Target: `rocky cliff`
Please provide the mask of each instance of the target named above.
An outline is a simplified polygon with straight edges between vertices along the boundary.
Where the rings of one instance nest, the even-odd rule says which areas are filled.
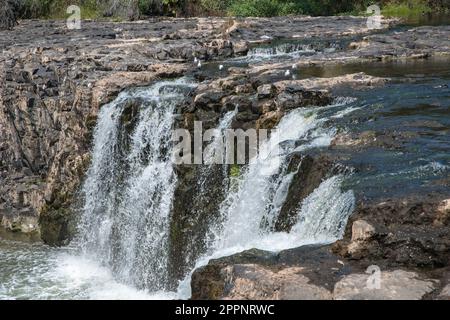
[[[92,129],[95,125],[98,109],[127,87],[145,85],[160,78],[180,76],[197,67],[192,62],[194,57],[203,61],[246,54],[250,44],[265,41],[263,36],[286,37],[319,35],[324,27],[335,35],[365,33],[364,20],[353,18],[333,18],[325,20],[314,18],[295,18],[287,23],[282,19],[249,19],[244,22],[222,19],[156,19],[131,23],[118,23],[83,21],[81,30],[68,30],[64,22],[50,21],[23,21],[12,31],[1,31],[0,80],[1,84],[0,105],[0,164],[2,180],[0,206],[1,225],[8,229],[27,233],[40,232],[44,241],[53,244],[63,244],[74,229],[69,222],[73,211],[70,207],[89,161],[89,151]],[[194,103],[208,108],[215,98],[208,90],[220,90],[228,84],[229,90],[249,90],[248,95],[258,88],[258,83],[249,83],[249,76],[241,76],[239,71],[234,77],[206,85],[205,92],[199,94]],[[230,92],[221,94],[221,98],[228,96],[227,107],[232,107],[238,97],[230,96]],[[250,110],[244,110],[242,121],[257,120]]]

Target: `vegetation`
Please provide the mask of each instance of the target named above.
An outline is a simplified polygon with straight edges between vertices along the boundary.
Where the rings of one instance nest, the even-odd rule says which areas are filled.
[[[294,14],[323,15],[331,15],[347,13],[364,14],[367,7],[372,4],[379,3],[383,10],[383,14],[394,16],[407,16],[423,14],[438,10],[447,10],[450,6],[450,0],[323,0],[2,0],[6,1],[14,1],[20,3],[19,18],[61,18],[66,16],[66,8],[70,5],[75,4],[81,7],[82,18],[117,17],[135,19],[143,16],[158,15],[178,15],[182,16],[199,15],[243,16],[276,16]]]
[[[428,13],[432,11],[431,7],[426,1],[422,0],[412,0],[408,1],[394,1],[389,3],[383,7],[382,13],[388,16],[406,17],[411,16],[415,16],[419,15],[423,13]]]

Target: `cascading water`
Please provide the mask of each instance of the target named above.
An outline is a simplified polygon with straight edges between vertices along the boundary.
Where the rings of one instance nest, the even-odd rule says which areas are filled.
[[[230,192],[221,209],[224,223],[221,229],[217,231],[220,235],[214,245],[214,250],[245,246],[249,247],[256,246],[265,238],[273,233],[273,225],[278,215],[285,198],[293,173],[287,173],[289,155],[296,150],[295,142],[307,137],[312,137],[312,142],[302,149],[325,146],[331,142],[331,135],[334,131],[322,129],[321,125],[326,119],[321,118],[315,113],[311,113],[315,109],[297,109],[286,115],[278,126],[277,133],[261,147],[269,149],[258,155],[259,159],[252,165],[248,166],[241,178],[238,186],[235,191]],[[321,185],[317,191],[322,193],[323,202],[317,204],[315,215],[319,225],[311,232],[304,232],[310,222],[306,217],[313,210],[304,204],[299,215],[303,218],[298,222],[303,229],[298,235],[306,241],[312,240],[315,235],[324,242],[333,240],[340,236],[342,230],[340,225],[345,222],[353,207],[347,204],[352,202],[353,197],[351,193],[340,193],[340,178],[334,177]],[[335,206],[336,200],[344,204],[339,207]],[[314,137],[319,136],[320,140]],[[326,196],[327,191],[330,196]]]
[[[85,254],[95,259],[101,259],[101,263],[109,267],[120,281],[149,291],[164,290],[169,282],[167,273],[169,222],[172,202],[176,179],[171,159],[171,137],[174,119],[175,108],[184,98],[183,94],[177,91],[176,86],[187,86],[183,81],[173,82],[161,82],[148,89],[140,89],[133,93],[124,93],[112,103],[102,108],[95,134],[92,164],[83,188],[85,203],[80,229],[79,243]],[[140,109],[129,139],[124,134],[124,105],[131,100],[137,100]]]
[[[174,89],[173,83],[161,82],[149,88],[121,94],[115,101],[102,108],[95,134],[92,164],[83,189],[85,201],[78,242],[81,246],[85,255],[108,267],[116,279],[123,283],[152,292],[167,290],[170,279],[168,273],[171,212],[177,178],[171,160],[171,147],[170,140],[176,105],[183,100],[183,95]],[[194,203],[208,201],[208,181],[220,167],[224,182],[222,188],[225,199],[220,206],[219,221],[211,222],[203,239],[194,239],[190,242],[204,242],[206,253],[200,261],[206,261],[204,257],[225,255],[255,247],[270,250],[278,250],[308,243],[331,241],[339,237],[353,204],[352,192],[343,193],[340,189],[341,177],[334,177],[324,182],[299,208],[299,219],[291,233],[273,233],[273,226],[285,199],[293,174],[287,172],[290,154],[300,151],[296,144],[300,140],[310,141],[301,146],[302,150],[328,145],[335,131],[321,127],[328,118],[319,116],[319,111],[328,108],[307,108],[294,110],[284,117],[278,127],[277,133],[262,144],[256,160],[246,167],[241,176],[228,183],[228,166],[214,166],[216,150],[223,150],[223,131],[229,127],[238,110],[226,113],[220,121],[204,158],[206,165],[202,166],[198,176],[199,199],[194,198]],[[186,264],[191,266],[197,258],[187,243]],[[139,109],[133,119],[127,109],[137,104]],[[338,101],[335,106],[345,105],[346,101]],[[178,86],[186,85],[178,80]]]
[[[297,109],[286,115],[281,121],[274,135],[260,146],[261,150],[253,164],[247,166],[241,176],[233,182],[221,207],[221,222],[211,226],[214,240],[205,256],[198,259],[196,268],[205,265],[211,259],[229,255],[253,248],[271,251],[278,251],[307,244],[330,243],[338,239],[342,236],[348,218],[354,208],[355,198],[352,191],[342,192],[341,185],[344,175],[338,175],[325,180],[310,196],[306,198],[298,209],[298,220],[290,232],[273,232],[273,226],[284,202],[294,173],[288,173],[289,155],[299,150],[295,143],[301,140],[311,140],[302,146],[302,151],[313,148],[329,145],[336,130],[323,128],[323,124],[335,113],[334,108],[345,106],[354,99],[338,99],[334,104],[326,107]],[[180,284],[178,292],[179,297],[187,298],[190,296],[190,274]]]

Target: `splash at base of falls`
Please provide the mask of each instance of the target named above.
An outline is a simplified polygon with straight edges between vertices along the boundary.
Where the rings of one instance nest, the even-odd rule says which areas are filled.
[[[167,271],[170,213],[176,179],[169,156],[171,147],[168,143],[174,116],[174,108],[183,98],[182,89],[188,85],[182,81],[158,83],[150,88],[122,93],[116,100],[102,108],[96,128],[92,162],[83,191],[85,199],[79,237],[69,247],[56,250],[42,246],[33,248],[32,253],[46,258],[17,256],[16,252],[31,250],[27,246],[9,242],[4,246],[14,249],[7,254],[8,259],[22,260],[22,264],[34,270],[30,276],[17,280],[13,277],[3,281],[0,287],[0,298],[77,299],[182,299],[190,297],[190,272],[180,284],[176,292],[167,289],[168,276]],[[224,185],[226,197],[221,206],[220,221],[210,226],[205,254],[194,262],[195,268],[207,264],[210,259],[230,255],[253,248],[271,251],[277,251],[314,243],[329,243],[339,238],[354,203],[353,193],[341,191],[342,176],[333,177],[326,181],[303,202],[298,213],[299,219],[291,233],[270,231],[270,221],[275,219],[284,201],[292,176],[286,169],[290,153],[298,151],[295,141],[310,141],[303,145],[302,151],[329,145],[335,131],[324,126],[336,107],[346,107],[346,102],[340,101],[327,108],[307,108],[295,110],[284,117],[279,125],[281,136],[279,152],[263,152],[265,158],[248,167],[233,181]],[[230,124],[236,112],[229,112],[220,121],[218,129],[224,131]],[[124,116],[124,110],[136,103],[140,108],[134,117]],[[30,282],[38,282],[40,294],[36,295],[36,285]],[[20,274],[19,270],[11,270],[6,274]],[[275,146],[268,140],[266,148]],[[209,175],[205,165],[204,178]],[[263,226],[262,221],[269,221],[269,225]],[[35,288],[27,292],[27,287]]]

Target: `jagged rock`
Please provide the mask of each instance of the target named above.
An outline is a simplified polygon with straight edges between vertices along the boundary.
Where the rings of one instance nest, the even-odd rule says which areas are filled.
[[[349,265],[343,265],[335,256],[330,253],[330,248],[326,246],[307,246],[274,253],[253,249],[232,256],[209,261],[209,264],[196,270],[193,274],[191,283],[192,291],[192,299],[323,299],[331,299],[334,285],[342,275],[349,274],[354,269]]]
[[[333,296],[334,300],[419,300],[423,299],[425,295],[434,291],[436,287],[436,281],[430,280],[422,280],[418,274],[413,272],[408,272],[401,270],[393,270],[395,271],[381,272],[378,279],[373,279],[378,276],[377,274],[353,274],[346,276],[335,285]]]
[[[448,220],[443,223],[434,223],[441,216],[438,208],[442,203],[439,196],[425,196],[415,195],[414,198],[398,199],[390,199],[382,202],[366,203],[361,203],[351,217],[343,240],[338,242],[334,246],[334,251],[345,258],[354,260],[367,265],[374,264],[384,268],[406,267],[417,268],[436,268],[448,266],[450,259],[450,242]],[[364,239],[353,240],[352,224],[363,219],[373,227]]]
[[[264,84],[266,85],[262,85],[257,88],[257,95],[258,99],[263,99],[272,98],[276,92],[276,87],[272,84]]]
[[[317,157],[314,157],[310,155],[303,156],[295,154],[290,161],[288,171],[289,172],[294,174],[291,184],[290,184],[287,196],[278,216],[275,226],[275,231],[290,231],[298,219],[297,214],[304,199],[312,193],[331,172],[333,165],[333,161],[325,155]]]
[[[450,300],[450,285],[446,285],[442,290],[440,294],[439,293],[439,298],[445,300]]]
[[[301,274],[303,268],[287,268],[277,272],[271,271],[256,265],[233,265],[223,269],[224,276],[229,280],[226,284],[229,291],[224,298],[232,300],[328,300],[332,297],[331,292],[324,288],[310,283],[309,279]]]

